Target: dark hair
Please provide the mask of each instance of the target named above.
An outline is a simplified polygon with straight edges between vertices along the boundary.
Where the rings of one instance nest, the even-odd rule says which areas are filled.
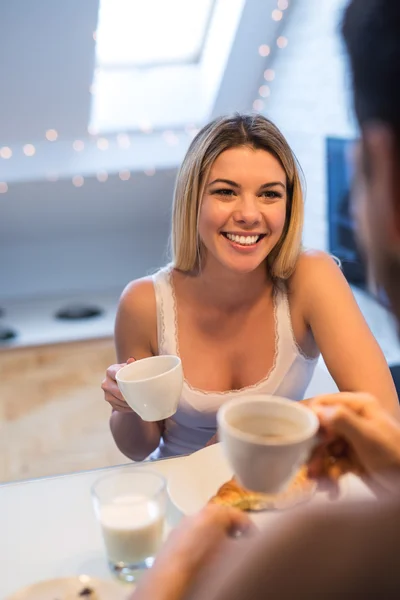
[[[349,56],[353,82],[355,109],[357,117],[361,126],[370,121],[381,121],[389,125],[395,131],[400,141],[400,0],[351,0],[345,12],[342,25],[342,32]]]

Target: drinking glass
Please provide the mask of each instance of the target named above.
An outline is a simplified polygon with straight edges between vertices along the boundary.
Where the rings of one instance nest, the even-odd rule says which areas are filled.
[[[114,472],[100,478],[92,487],[92,495],[95,511],[101,527],[109,565],[112,572],[117,578],[126,582],[132,582],[136,580],[141,571],[150,567],[163,539],[167,500],[166,481],[160,474],[135,466],[121,468]]]

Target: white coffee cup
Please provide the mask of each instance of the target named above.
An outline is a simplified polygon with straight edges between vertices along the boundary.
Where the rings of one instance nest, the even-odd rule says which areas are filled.
[[[161,355],[138,360],[123,367],[116,373],[116,380],[119,388],[127,404],[145,421],[158,421],[168,418],[176,412],[182,391],[183,381],[183,374],[181,361],[178,356],[170,355]]]
[[[302,464],[307,461],[316,442],[316,437],[319,427],[318,418],[310,409],[294,401],[274,396],[247,396],[228,401],[220,408],[217,415],[219,438],[222,443],[224,453],[238,480],[245,487],[256,492],[273,493],[283,490],[288,484]]]

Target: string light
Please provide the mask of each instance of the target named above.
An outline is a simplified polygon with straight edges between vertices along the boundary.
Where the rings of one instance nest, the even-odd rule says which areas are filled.
[[[288,8],[289,4],[288,0],[278,0],[278,9],[280,9],[282,11],[286,10]]]
[[[120,148],[126,149],[130,147],[131,143],[130,139],[128,135],[124,133],[121,133],[117,135],[117,143]]]
[[[77,152],[80,152],[84,150],[84,142],[81,140],[75,140],[72,145],[73,149]]]
[[[45,136],[47,140],[53,142],[57,140],[58,136],[58,132],[54,129],[49,129],[48,131],[47,129]]]
[[[262,85],[259,89],[259,95],[264,98],[265,98],[269,97],[271,92],[269,86],[265,85]]]
[[[33,157],[36,152],[36,151],[35,147],[31,144],[27,144],[23,146],[23,153],[28,157]]]
[[[4,159],[8,159],[11,158],[13,153],[12,152],[11,148],[10,148],[6,146],[0,149],[0,157]]]
[[[166,131],[163,133],[163,137],[167,144],[171,146],[177,145],[179,143],[179,139],[173,131]]]
[[[77,175],[72,178],[72,182],[75,187],[82,187],[84,184],[84,177],[80,175]]]
[[[99,138],[97,141],[97,148],[100,150],[104,151],[108,149],[109,147],[109,143],[107,139],[105,138]]]
[[[151,123],[149,120],[142,120],[139,124],[139,130],[143,132],[144,133],[151,133],[153,130]]]
[[[119,172],[119,176],[122,181],[127,181],[130,179],[131,175],[130,171],[128,170],[124,170]]]
[[[260,56],[265,57],[269,56],[270,52],[270,47],[268,46],[269,45],[263,44],[259,46],[258,51],[260,55]]]
[[[98,135],[99,131],[98,128],[92,125],[89,125],[87,129],[89,135],[93,136]]]
[[[253,109],[256,111],[261,111],[264,107],[264,102],[260,99],[256,99],[253,103]]]
[[[277,46],[281,49],[282,49],[286,48],[288,44],[288,40],[286,37],[282,36],[279,36],[277,40]]]
[[[7,192],[8,190],[8,186],[6,182],[0,182],[0,193],[3,194]]]
[[[275,78],[275,71],[272,69],[268,69],[264,71],[264,78],[265,80],[270,82],[274,80]]]
[[[103,183],[107,181],[108,179],[108,173],[105,171],[101,171],[96,174],[96,176],[97,180],[101,183]]]
[[[276,9],[272,11],[272,15],[271,15],[273,20],[276,21],[280,21],[283,17],[283,12],[280,10]]]
[[[47,181],[52,182],[57,182],[59,178],[58,174],[56,173],[48,173],[46,177]]]
[[[192,124],[187,124],[185,127],[185,131],[190,138],[193,139],[197,134],[200,130],[196,125],[191,123]]]

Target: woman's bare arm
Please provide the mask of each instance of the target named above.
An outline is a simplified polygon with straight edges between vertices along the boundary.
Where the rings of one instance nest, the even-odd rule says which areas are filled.
[[[384,355],[368,326],[360,310],[349,286],[339,268],[330,256],[320,252],[309,252],[301,256],[291,283],[298,300],[301,304],[305,321],[309,325],[329,371],[341,392],[366,392],[376,397],[384,408],[396,416],[400,415],[399,403],[393,381]]]
[[[122,294],[118,308],[115,326],[115,341],[118,363],[125,363],[130,357],[139,360],[157,354],[157,317],[155,296],[153,282],[149,279],[142,279],[130,283]],[[158,447],[163,429],[163,422],[144,422],[135,412],[121,412],[114,410],[111,416],[110,423],[111,431],[117,446],[124,454],[133,460],[138,461],[142,460]]]

